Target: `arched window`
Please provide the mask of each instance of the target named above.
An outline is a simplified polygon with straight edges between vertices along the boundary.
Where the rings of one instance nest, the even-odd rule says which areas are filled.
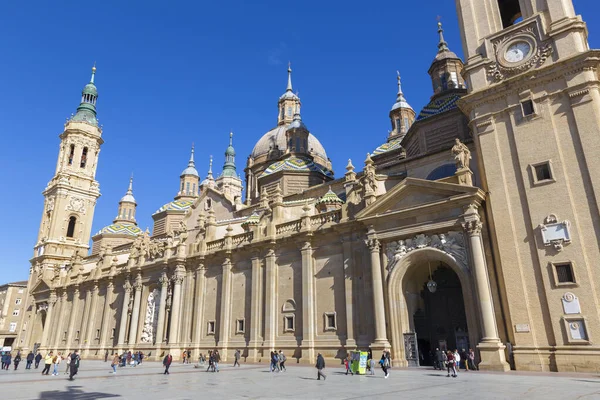
[[[80,164],[80,168],[85,168],[87,162],[87,158],[88,148],[86,147],[84,147],[82,151],[81,161]]]
[[[76,225],[76,221],[77,221],[75,216],[71,216],[69,219],[69,221],[67,231],[67,237],[72,238],[74,237],[75,229]]]
[[[429,174],[426,179],[429,180],[438,180],[444,178],[449,177],[454,175],[456,171],[456,166],[453,164],[445,164],[436,168],[431,172]]]
[[[502,20],[503,28],[509,27],[522,20],[522,16],[521,9],[519,4],[519,0],[498,0],[498,4]]]
[[[72,144],[70,145],[70,149],[68,161],[68,165],[72,165],[74,156],[75,146],[76,145]]]

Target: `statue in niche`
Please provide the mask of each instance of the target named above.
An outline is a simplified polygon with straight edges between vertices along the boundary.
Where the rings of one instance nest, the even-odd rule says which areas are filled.
[[[141,335],[140,340],[143,343],[154,343],[154,338],[156,331],[158,322],[159,300],[159,289],[155,289],[149,293],[147,303],[144,325]]]
[[[457,170],[469,169],[469,166],[471,158],[471,153],[468,147],[457,138],[455,140],[455,144],[452,148],[451,151],[454,156]]]

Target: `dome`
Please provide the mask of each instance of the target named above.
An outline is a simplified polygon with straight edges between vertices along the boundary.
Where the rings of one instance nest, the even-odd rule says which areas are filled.
[[[310,160],[297,157],[291,157],[284,160],[274,162],[259,176],[262,177],[281,171],[304,172],[316,172],[333,179],[333,172],[329,170],[325,167]]]
[[[120,223],[116,223],[107,226],[101,229],[96,235],[103,234],[120,234],[125,235],[136,236],[142,233],[142,230],[138,226],[133,224]]]
[[[193,205],[194,201],[190,200],[177,200],[168,203],[164,205],[155,212],[154,214],[169,210],[184,211],[191,207]]]
[[[97,88],[96,87],[94,83],[87,83],[83,89],[82,94],[90,94],[94,96],[98,96]]]
[[[318,199],[316,203],[317,205],[322,204],[342,204],[345,202],[336,195],[332,190],[330,186],[328,192],[319,199]]]
[[[121,198],[120,202],[123,202],[136,203],[135,199],[132,194],[128,193],[126,195]]]
[[[190,175],[194,176],[199,177],[198,171],[197,171],[195,167],[191,166],[189,166],[184,170],[182,171],[181,175]]]
[[[287,148],[286,135],[287,126],[281,125],[266,133],[256,144],[251,154],[252,159],[263,155],[268,154],[269,150],[277,145],[280,150],[284,150]],[[314,154],[320,157],[324,160],[328,159],[324,148],[317,138],[313,135],[309,133],[308,142],[308,148],[314,152]]]
[[[402,137],[396,137],[383,144],[375,149],[372,154],[373,156],[378,155],[383,153],[401,148],[401,145]]]

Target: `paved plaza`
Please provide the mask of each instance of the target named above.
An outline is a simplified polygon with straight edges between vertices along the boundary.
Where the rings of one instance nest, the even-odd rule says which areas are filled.
[[[426,368],[414,369],[392,369],[389,379],[384,379],[380,369],[375,376],[345,376],[342,366],[330,365],[326,368],[327,380],[316,381],[316,369],[309,366],[290,364],[287,372],[270,373],[265,365],[247,364],[235,369],[229,365],[222,365],[220,373],[207,373],[190,365],[172,364],[170,376],[163,375],[160,363],[148,361],[137,367],[119,368],[117,375],[109,374],[109,363],[83,360],[79,373],[74,381],[69,381],[62,368],[59,376],[41,376],[42,364],[38,370],[26,371],[23,362],[18,371],[0,371],[0,381],[3,397],[10,400],[23,399],[65,399],[80,400],[103,399],[163,399],[176,400],[206,398],[219,399],[342,399],[389,398],[422,399],[545,399],[600,399],[600,376],[588,374],[461,372],[458,378],[447,378],[445,373]]]

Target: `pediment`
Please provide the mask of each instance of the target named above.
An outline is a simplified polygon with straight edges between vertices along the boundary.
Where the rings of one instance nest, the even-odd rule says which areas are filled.
[[[49,284],[43,279],[39,279],[30,291],[30,293],[34,295],[37,294],[49,291],[51,290],[50,284]]]
[[[412,178],[406,178],[385,194],[381,196],[372,204],[361,211],[356,217],[358,219],[363,219],[387,214],[399,211],[412,209],[429,206],[437,204],[443,204],[456,199],[474,196],[483,199],[482,193],[479,188],[449,183]]]

